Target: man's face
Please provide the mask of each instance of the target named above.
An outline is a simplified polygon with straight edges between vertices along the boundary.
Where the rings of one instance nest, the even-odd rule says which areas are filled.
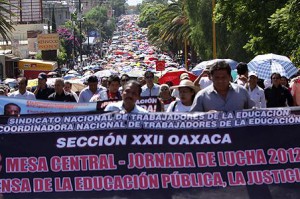
[[[258,79],[256,76],[252,75],[248,78],[248,79],[250,86],[255,87],[257,85]]]
[[[102,78],[101,80],[101,84],[102,86],[107,88],[108,86],[108,79],[106,78]]]
[[[71,84],[65,84],[64,89],[66,92],[71,92],[71,86],[72,88]]]
[[[90,82],[88,83],[89,89],[93,92],[91,93],[95,93],[97,91],[98,83],[99,82]]]
[[[274,74],[272,77],[272,85],[276,87],[280,85],[281,83],[281,78],[278,74]]]
[[[54,87],[56,93],[62,93],[63,92],[63,88],[64,86],[62,82],[55,82]]]
[[[48,80],[42,79],[38,79],[38,86],[45,86],[46,85],[46,81]]]
[[[140,97],[140,91],[138,86],[133,84],[128,84],[124,89],[122,93],[122,98],[124,102],[124,103],[129,105],[134,106],[136,102]]]
[[[18,85],[19,91],[24,92],[26,91],[27,84],[26,86],[26,80],[23,80],[23,79],[19,81]]]
[[[231,77],[227,72],[226,70],[217,70],[216,72],[215,70],[213,74],[211,74],[211,79],[216,90],[218,91],[227,90],[231,79]]]
[[[18,116],[20,113],[20,111],[18,107],[14,105],[10,105],[8,106],[7,106],[5,111],[6,113],[6,115],[11,116]]]
[[[112,81],[109,85],[109,87],[108,88],[111,93],[117,93],[118,89],[119,89],[120,85],[118,81]]]
[[[124,86],[129,80],[130,79],[126,76],[123,76],[121,79],[121,85]]]
[[[153,85],[154,83],[154,75],[152,74],[148,74],[145,76],[146,84],[149,85]]]

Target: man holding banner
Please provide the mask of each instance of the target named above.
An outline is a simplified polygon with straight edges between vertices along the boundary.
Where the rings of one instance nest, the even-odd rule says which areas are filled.
[[[44,100],[48,100],[49,94],[50,96],[53,92],[54,94],[54,89],[50,87],[48,87],[47,83],[46,85],[47,79],[47,74],[45,73],[40,73],[38,76],[38,84],[34,91],[34,93],[36,97],[36,99]]]
[[[28,81],[26,77],[22,77],[18,78],[18,90],[13,92],[9,97],[16,98],[20,98],[30,100],[34,100],[36,99],[35,95],[31,92],[26,90],[27,85]]]
[[[89,102],[92,97],[96,94],[100,93],[101,91],[106,90],[106,88],[102,86],[98,85],[98,78],[96,76],[92,75],[87,79],[88,85],[88,87],[84,88],[79,95],[79,103],[85,103]]]
[[[63,88],[64,88],[64,80],[61,78],[59,78],[55,80],[55,92],[48,97],[48,99],[54,101],[71,102],[77,102],[75,98],[71,93],[65,92]]]
[[[157,97],[159,94],[160,86],[156,84],[154,84],[154,73],[150,71],[146,71],[144,75],[144,77],[146,81],[146,86],[145,84],[142,88],[142,91],[141,96],[144,97]]]
[[[214,63],[210,69],[210,74],[213,84],[202,90],[197,94],[195,98],[191,108],[191,112],[200,111],[198,112],[219,111],[231,111],[238,110],[249,109],[255,106],[255,103],[251,100],[249,95],[246,89],[241,86],[231,83],[231,69],[228,63],[224,61],[219,61]]]
[[[129,81],[129,82],[125,84],[124,89],[122,93],[122,101],[114,103],[107,105],[107,106],[104,111],[117,111],[121,113],[147,113],[148,111],[137,105],[136,106],[136,101],[140,98],[141,92],[142,90],[140,84],[136,81]]]

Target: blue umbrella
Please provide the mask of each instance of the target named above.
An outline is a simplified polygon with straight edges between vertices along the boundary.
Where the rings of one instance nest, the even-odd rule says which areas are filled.
[[[248,63],[248,67],[249,71],[255,71],[258,76],[258,78],[263,79],[270,79],[272,73],[277,72],[281,74],[281,76],[285,76],[285,77],[289,78],[296,74],[298,70],[291,61],[288,57],[280,55],[272,54],[266,54],[264,55],[259,55],[257,56],[252,60]]]
[[[212,59],[214,60],[204,61],[198,64],[193,68],[191,72],[196,75],[199,76],[203,70],[207,68],[207,66],[209,66],[218,61],[223,61],[227,62],[230,66],[232,70],[236,69],[236,67],[238,63],[238,62],[235,61],[231,59]]]

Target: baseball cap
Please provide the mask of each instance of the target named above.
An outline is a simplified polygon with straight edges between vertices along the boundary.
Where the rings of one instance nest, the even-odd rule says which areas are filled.
[[[189,75],[186,73],[182,73],[180,76],[180,80],[189,79]]]
[[[47,74],[45,73],[41,73],[38,75],[38,79],[41,79],[46,80],[47,78]]]
[[[250,71],[252,72],[249,72],[248,77],[253,76],[258,77],[256,73],[254,71]]]

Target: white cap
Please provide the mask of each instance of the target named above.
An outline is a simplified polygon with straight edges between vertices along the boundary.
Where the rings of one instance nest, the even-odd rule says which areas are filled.
[[[253,76],[258,77],[256,73],[257,72],[252,71],[250,73],[249,71],[248,77],[249,77]]]

